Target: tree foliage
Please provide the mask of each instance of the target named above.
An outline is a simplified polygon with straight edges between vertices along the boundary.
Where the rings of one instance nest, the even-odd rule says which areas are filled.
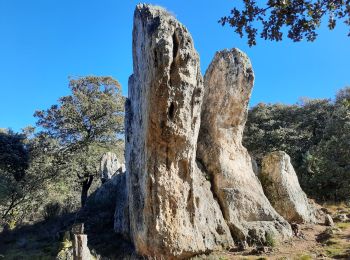
[[[304,190],[313,197],[320,200],[350,200],[350,194],[349,184],[350,180],[350,155],[349,151],[350,133],[350,94],[350,87],[341,90],[338,94],[335,102],[325,99],[313,100],[304,99],[299,105],[285,105],[277,104],[273,105],[259,104],[249,111],[248,119],[244,135],[244,144],[256,159],[259,165],[263,156],[270,151],[282,150],[286,152],[291,156],[293,165],[299,177],[300,182]]]
[[[85,203],[88,195],[88,191],[97,173],[101,156],[107,151],[114,151],[120,157],[123,150],[123,143],[121,139],[123,135],[124,102],[119,83],[111,77],[96,77],[90,76],[81,78],[72,79],[69,84],[72,94],[60,98],[58,104],[51,106],[49,109],[35,112],[38,128],[29,127],[18,133],[3,128],[0,133],[0,224],[13,228],[19,222],[23,220],[38,219],[53,205],[60,205],[60,211],[67,212],[77,209],[78,195],[80,186],[81,204]]]
[[[325,126],[325,133],[319,144],[312,149],[311,153],[310,168],[312,168],[312,173],[309,185],[314,187],[314,194],[322,194],[326,199],[337,200],[346,200],[350,201],[350,117],[350,88],[346,88],[338,93],[334,107],[333,113],[331,115]],[[324,192],[331,190],[331,192],[324,194]]]
[[[287,32],[287,37],[296,42],[306,39],[308,41],[314,41],[317,37],[317,30],[320,26],[323,20],[327,19],[328,23],[328,29],[333,30],[336,26],[338,20],[343,22],[350,27],[350,0],[268,0],[263,4],[254,0],[243,0],[243,8],[233,8],[230,15],[222,17],[219,22],[223,25],[228,24],[242,37],[246,33],[249,46],[256,45],[256,37],[259,36],[265,40],[280,41],[283,39],[283,32],[285,28]]]
[[[51,106],[48,110],[37,111],[34,115],[38,118],[37,124],[42,130],[38,135],[55,140],[58,144],[54,151],[57,162],[62,165],[61,172],[75,175],[82,188],[81,201],[83,206],[87,198],[88,191],[92,183],[94,177],[99,172],[97,167],[101,156],[104,152],[116,149],[120,141],[120,137],[123,133],[124,101],[119,83],[111,77],[99,77],[89,76],[81,78],[72,79],[69,84],[72,94],[59,99],[59,104]]]
[[[53,158],[46,150],[50,145],[49,140],[45,140],[41,138],[29,138],[33,131],[33,129],[28,128],[21,133],[15,133],[10,130],[5,130],[0,133],[0,211],[2,223],[14,226],[15,222],[19,221],[28,216],[30,211],[39,206],[43,195],[44,187],[49,179],[55,175],[56,171],[52,164]]]

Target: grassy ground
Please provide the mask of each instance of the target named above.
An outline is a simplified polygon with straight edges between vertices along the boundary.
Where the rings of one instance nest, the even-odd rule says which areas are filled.
[[[325,255],[332,258],[337,259],[350,259],[350,222],[336,222],[334,227],[325,231],[325,240],[321,242],[324,248]],[[332,213],[335,215],[340,212],[344,213],[350,216],[350,208],[342,206],[341,207],[330,207]]]
[[[26,226],[10,231],[0,234],[0,255],[1,255],[0,259],[19,260],[39,259],[38,260],[54,259],[54,258],[59,250],[59,240],[55,235],[57,228],[62,223],[54,223],[47,222],[43,223],[38,223],[34,225]]]

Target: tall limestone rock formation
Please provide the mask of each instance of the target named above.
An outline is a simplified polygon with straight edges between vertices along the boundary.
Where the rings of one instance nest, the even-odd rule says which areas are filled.
[[[193,41],[187,29],[162,8],[141,4],[136,7],[134,15],[133,42],[133,74],[129,80],[129,98],[126,103],[126,164],[131,238],[139,254],[161,257],[165,259],[184,258],[197,254],[233,246],[233,241],[219,206],[210,189],[210,184],[196,164],[197,139],[200,123],[200,113],[203,95],[203,87],[198,55],[193,45]]]
[[[238,240],[246,240],[251,243],[264,243],[267,234],[271,233],[276,237],[285,238],[291,236],[291,229],[289,225],[273,208],[265,196],[261,185],[253,170],[252,159],[242,144],[242,137],[248,111],[248,104],[254,80],[254,75],[250,61],[244,53],[237,49],[219,51],[217,52],[204,77],[205,90],[201,115],[201,123],[199,136],[197,157],[208,175],[212,180],[213,190],[220,204],[224,217],[228,224],[234,238]]]
[[[276,151],[268,154],[262,159],[262,170],[260,174],[260,178],[266,195],[277,212],[290,222],[302,223],[305,222],[313,223],[317,221],[317,215],[316,208],[310,204],[308,198],[301,188],[297,176],[291,163],[289,155],[282,151]]]

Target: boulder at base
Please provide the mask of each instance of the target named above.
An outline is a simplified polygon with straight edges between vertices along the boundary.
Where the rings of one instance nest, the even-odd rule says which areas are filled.
[[[262,159],[262,169],[260,174],[260,178],[266,195],[277,212],[281,214],[284,218],[290,222],[301,223],[316,223],[316,209],[309,202],[308,198],[301,188],[297,176],[291,163],[289,155],[282,151],[276,151],[268,154]]]

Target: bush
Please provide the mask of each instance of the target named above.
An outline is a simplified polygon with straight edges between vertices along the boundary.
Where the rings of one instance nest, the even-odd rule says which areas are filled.
[[[69,197],[67,198],[63,201],[63,205],[61,211],[62,214],[68,214],[74,212],[76,209],[77,211],[77,206],[75,200],[74,202],[74,198]]]
[[[310,197],[319,201],[345,201],[350,200],[350,177],[350,152],[349,148],[350,132],[350,86],[341,90],[334,101],[326,99],[304,99],[301,104],[294,105],[270,104],[260,104],[250,109],[246,126],[244,133],[243,144],[256,160],[257,164],[261,166],[262,158],[269,152],[281,150],[290,155],[301,186]]]
[[[265,237],[266,241],[266,245],[270,247],[275,247],[277,243],[276,242],[275,237],[274,239],[274,234],[269,232],[265,234],[267,235]]]
[[[61,211],[61,205],[57,202],[50,202],[44,206],[43,217],[46,221],[52,219],[56,218],[60,215]]]

